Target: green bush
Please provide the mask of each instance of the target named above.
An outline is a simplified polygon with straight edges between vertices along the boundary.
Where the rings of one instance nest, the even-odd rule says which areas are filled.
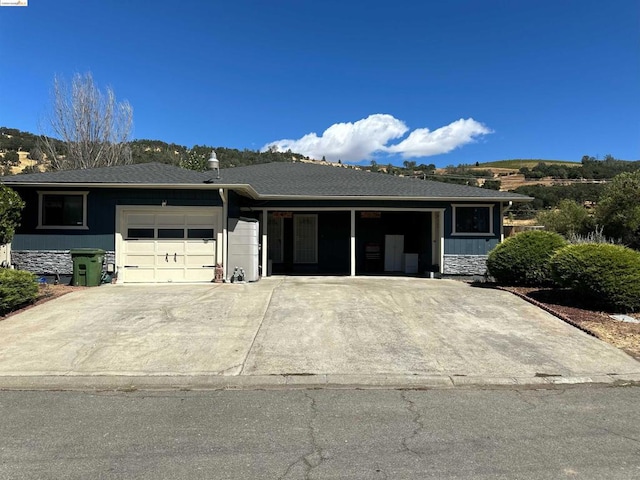
[[[553,231],[565,236],[573,234],[583,235],[587,234],[595,228],[594,221],[585,207],[570,199],[562,199],[556,209],[547,211],[540,212],[537,216],[537,224],[545,226],[546,230]]]
[[[489,274],[495,278],[497,282],[510,285],[539,286],[548,285],[552,283],[549,261],[554,252],[567,244],[566,240],[559,234],[551,232],[537,230],[520,233],[508,238],[493,249],[489,254],[487,264]]]
[[[15,229],[20,225],[21,211],[24,207],[24,203],[18,194],[10,188],[0,184],[0,245],[10,243],[15,233]]]
[[[29,272],[16,270],[4,269],[0,269],[0,315],[4,315],[18,307],[31,303],[35,300],[38,294],[38,286],[35,276]]]
[[[570,289],[579,296],[593,304],[620,311],[640,311],[640,253],[629,248],[618,245],[602,244],[578,244],[565,247],[559,250],[552,258],[550,263],[553,277],[559,285]]]

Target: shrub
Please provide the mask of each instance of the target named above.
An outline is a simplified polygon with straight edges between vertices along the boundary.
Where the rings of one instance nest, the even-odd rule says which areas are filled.
[[[572,200],[568,199],[562,199],[557,208],[553,210],[540,212],[537,216],[537,221],[539,225],[544,225],[547,230],[556,232],[565,236],[573,234],[586,234],[594,228],[594,222],[588,211],[583,206]]]
[[[610,237],[619,238],[628,246],[640,250],[640,170],[633,173],[623,173],[614,177],[610,183],[606,184],[604,191],[596,207],[596,218],[599,224],[604,226],[604,233]]]
[[[0,245],[11,242],[14,235],[16,227],[20,224],[21,215],[21,211],[24,207],[24,203],[17,193],[4,185],[0,185]]]
[[[570,245],[559,250],[553,257],[550,262],[554,279],[562,286],[570,289],[579,296],[593,304],[615,310],[628,311],[640,311],[640,252],[619,245],[601,244],[582,244]]]
[[[596,243],[618,244],[622,242],[621,239],[616,240],[612,238],[607,237],[603,232],[603,227],[596,226],[594,230],[585,235],[573,233],[567,235],[567,239],[570,244],[582,244],[587,243],[591,244]]]
[[[537,286],[547,285],[552,283],[549,261],[554,252],[567,244],[565,239],[555,232],[539,231],[533,231],[523,232],[508,238],[489,253],[487,264],[488,272],[500,283],[514,285]]]
[[[16,270],[4,269],[0,269],[0,315],[4,315],[18,307],[31,303],[35,300],[38,294],[38,286],[35,276],[29,272]]]

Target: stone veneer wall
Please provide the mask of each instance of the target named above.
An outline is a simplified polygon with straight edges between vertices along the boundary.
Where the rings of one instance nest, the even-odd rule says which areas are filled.
[[[449,255],[445,254],[444,257],[443,273],[446,275],[485,275],[487,269],[486,268],[487,255]]]
[[[52,275],[56,274],[63,275],[73,275],[73,264],[71,255],[69,250],[35,250],[21,251],[11,250],[11,262],[18,270],[25,270],[40,275]],[[104,269],[107,263],[111,263],[115,264],[115,252],[111,251],[107,251],[105,256]]]

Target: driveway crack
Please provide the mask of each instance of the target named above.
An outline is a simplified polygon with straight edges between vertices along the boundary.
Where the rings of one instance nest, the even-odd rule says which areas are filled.
[[[243,375],[246,365],[246,363],[254,347],[257,338],[261,330],[267,313],[271,305],[274,293],[282,284],[285,281],[282,278],[275,287],[270,291],[268,302],[267,300],[266,305],[261,317],[260,322],[251,343],[244,360],[242,363],[242,366],[238,375]]]

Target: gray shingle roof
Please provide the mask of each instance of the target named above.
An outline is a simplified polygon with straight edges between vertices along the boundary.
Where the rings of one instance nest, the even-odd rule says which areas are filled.
[[[83,185],[117,184],[128,185],[156,185],[160,186],[183,185],[219,187],[223,186],[232,188],[236,185],[250,185],[259,197],[273,198],[302,197],[312,198],[371,197],[430,199],[471,199],[528,201],[528,197],[512,193],[433,181],[401,177],[384,174],[317,164],[276,162],[220,170],[220,179],[215,179],[213,172],[198,172],[160,163],[150,163],[79,170],[70,170],[3,177],[4,183],[8,185],[70,184]]]
[[[183,184],[202,183],[202,173],[166,164],[156,163],[143,163],[121,166],[103,167],[87,169],[55,171],[3,177],[4,184],[36,184],[40,183],[83,184],[157,184],[161,185],[168,184]]]
[[[380,173],[308,163],[269,163],[220,170],[221,183],[249,183],[260,196],[289,197],[384,197],[437,199],[444,198],[492,199],[526,201],[529,197],[512,193],[434,181],[400,177]]]

